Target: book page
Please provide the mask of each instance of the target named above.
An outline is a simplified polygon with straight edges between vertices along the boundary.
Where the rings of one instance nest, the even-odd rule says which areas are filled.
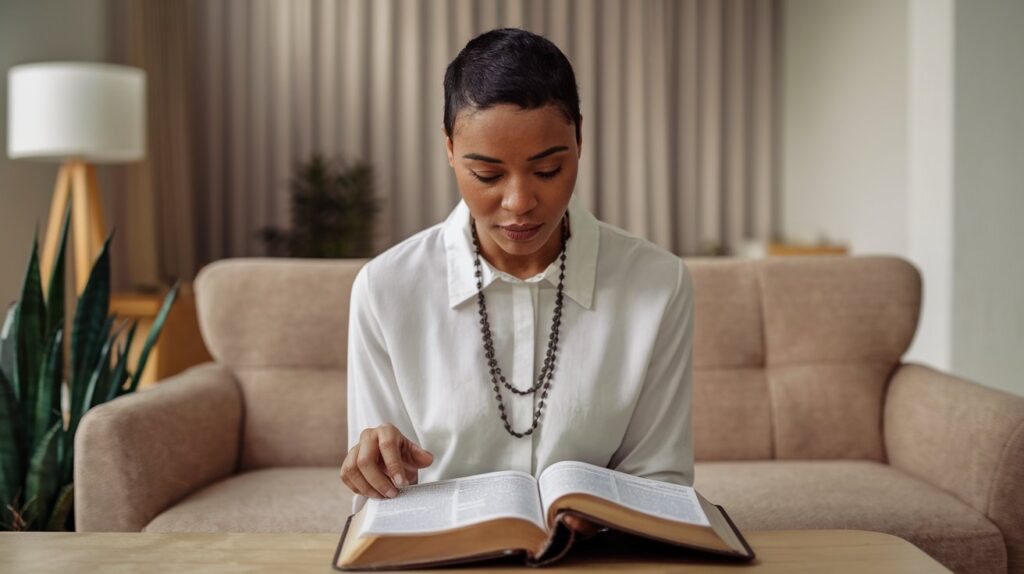
[[[544,515],[547,516],[550,504],[563,495],[571,493],[584,493],[599,497],[652,516],[704,526],[711,526],[692,487],[638,477],[583,462],[563,461],[550,466],[543,471],[539,479]]]
[[[499,471],[469,477],[444,480],[408,486],[400,490],[397,497],[389,499],[368,499],[364,508],[367,512],[365,525],[360,534],[405,534],[442,531],[498,518],[519,518],[529,521],[546,531],[545,524],[541,514],[540,499],[535,479],[529,474],[519,471]]]

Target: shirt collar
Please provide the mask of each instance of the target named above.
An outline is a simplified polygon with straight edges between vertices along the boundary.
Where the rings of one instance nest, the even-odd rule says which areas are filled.
[[[595,284],[599,232],[597,219],[583,206],[575,193],[571,197],[568,207],[571,235],[567,243],[566,254],[566,275],[563,288],[566,295],[586,309],[591,309]],[[443,237],[446,251],[448,290],[450,307],[454,308],[477,293],[474,259],[474,251],[470,225],[470,212],[464,200],[460,201],[443,224]],[[493,267],[485,258],[481,257],[484,290],[497,278],[512,283],[528,283],[546,280],[553,286],[557,286],[561,259],[554,260],[545,271],[525,280],[517,278]]]

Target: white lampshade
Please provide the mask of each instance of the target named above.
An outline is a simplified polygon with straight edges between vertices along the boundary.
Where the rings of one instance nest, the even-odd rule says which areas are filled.
[[[61,161],[71,158],[78,158],[93,163],[109,163],[139,160],[145,156],[145,136],[146,126],[145,103],[146,79],[144,70],[121,65],[74,62],[53,62],[13,66],[8,72],[8,156],[12,159],[27,158],[46,161]]]

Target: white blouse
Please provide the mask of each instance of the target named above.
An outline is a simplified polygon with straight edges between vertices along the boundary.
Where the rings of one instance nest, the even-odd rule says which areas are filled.
[[[681,258],[645,240],[593,217],[573,194],[569,204],[571,238],[567,244],[563,309],[553,378],[538,427],[532,434],[519,439],[507,433],[500,415],[483,347],[468,206],[462,200],[446,220],[409,238],[371,260],[356,276],[351,296],[348,347],[348,448],[358,443],[361,430],[388,422],[435,456],[430,466],[420,470],[419,483],[500,470],[520,470],[536,475],[558,460],[578,460],[649,478],[692,486],[694,478],[692,434],[692,390],[693,282]],[[523,280],[496,269],[481,257],[486,305],[499,369],[516,389],[528,388],[536,382],[546,354],[560,266],[558,258],[542,273]],[[540,392],[518,396],[500,387],[512,430],[523,432],[529,428]],[[353,512],[362,506],[365,497],[355,496]]]

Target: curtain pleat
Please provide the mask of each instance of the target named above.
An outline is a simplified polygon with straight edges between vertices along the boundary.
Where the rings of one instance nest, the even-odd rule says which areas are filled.
[[[747,239],[770,240],[776,238],[776,24],[779,0],[531,0],[188,0],[112,0],[113,25],[126,33],[117,53],[147,70],[150,90],[150,150],[145,163],[122,171],[114,184],[132,191],[119,193],[113,219],[127,228],[122,248],[130,250],[128,279],[136,283],[193,276],[200,266],[219,258],[266,254],[259,230],[290,225],[290,181],[297,166],[315,152],[346,163],[365,160],[373,166],[380,205],[374,247],[377,253],[444,218],[460,199],[445,153],[442,134],[443,76],[447,64],[472,37],[499,26],[522,27],[544,35],[559,45],[573,63],[581,96],[584,142],[576,192],[598,217],[683,256],[731,252]]]

